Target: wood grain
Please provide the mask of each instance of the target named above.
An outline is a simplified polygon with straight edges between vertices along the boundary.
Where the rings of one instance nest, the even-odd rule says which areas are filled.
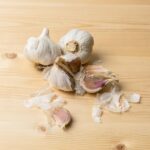
[[[121,1],[117,0],[78,0],[74,1],[64,0],[61,1],[57,0],[28,0],[24,1],[16,0],[0,0],[0,89],[0,150],[24,150],[28,149],[37,150],[71,150],[101,150],[110,150],[119,144],[124,144],[130,150],[150,150],[150,95],[150,4],[149,0],[126,0]],[[49,27],[51,37],[56,43],[61,36],[71,28],[80,28],[88,31],[92,33],[95,39],[95,45],[92,59],[102,59],[103,65],[118,74],[124,90],[133,92],[134,91],[142,94],[142,103],[138,105],[132,105],[132,109],[128,112],[123,114],[116,114],[105,112],[103,116],[103,124],[96,124],[92,121],[91,114],[91,107],[94,101],[94,95],[76,96],[72,94],[68,94],[58,91],[56,91],[68,101],[67,107],[72,113],[74,120],[71,128],[65,131],[59,130],[54,131],[45,135],[41,133],[37,130],[37,124],[43,120],[43,115],[39,110],[33,109],[25,109],[22,102],[29,97],[35,91],[47,83],[42,78],[42,74],[36,71],[30,63],[24,57],[22,51],[28,37],[32,35],[38,35],[44,26]],[[10,59],[5,56],[5,53],[10,53],[13,52],[18,53],[15,59]]]

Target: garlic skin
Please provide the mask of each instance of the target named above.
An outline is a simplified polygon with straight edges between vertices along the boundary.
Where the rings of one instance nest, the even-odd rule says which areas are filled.
[[[53,64],[57,56],[60,56],[62,54],[60,46],[56,44],[52,41],[50,40],[49,35],[49,30],[46,28],[44,28],[40,36],[38,37],[30,37],[27,41],[27,43],[24,49],[24,53],[27,58],[31,61],[37,64],[45,65],[49,65]]]
[[[48,77],[47,78],[49,82],[49,84],[58,89],[65,91],[74,91],[75,83],[75,82],[72,76],[67,73],[57,65],[55,64],[54,64],[51,69]]]
[[[94,122],[99,123],[101,122],[102,111],[100,107],[95,105],[94,105],[92,109],[92,117]]]
[[[91,55],[93,46],[94,44],[94,39],[90,33],[89,32],[78,29],[74,29],[70,31],[66,34],[60,39],[59,44],[61,47],[64,53],[73,53],[78,56],[81,60],[82,65],[83,64],[86,64],[88,61]]]

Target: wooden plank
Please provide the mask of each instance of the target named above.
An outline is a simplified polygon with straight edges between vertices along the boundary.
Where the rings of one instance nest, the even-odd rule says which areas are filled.
[[[150,8],[148,0],[121,1],[115,0],[110,1],[96,0],[69,1],[65,0],[61,1],[47,0],[44,1],[40,0],[38,2],[34,0],[21,1],[15,0],[14,1],[6,0],[0,2],[0,79],[0,149],[5,150],[27,150],[25,149],[40,150],[42,149],[47,150],[51,149],[58,150],[87,150],[91,149],[98,150],[98,149],[109,150],[113,149],[116,145],[121,143],[126,145],[127,149],[133,150],[150,149],[150,145],[149,141],[150,135],[150,108],[150,44]],[[142,103],[137,105],[132,105],[132,109],[128,112],[123,114],[116,114],[104,112],[102,124],[96,124],[92,121],[91,114],[91,108],[96,96],[88,94],[83,97],[58,91],[56,92],[68,101],[67,107],[72,113],[74,120],[72,127],[65,131],[59,130],[55,130],[45,135],[37,130],[37,125],[44,120],[43,113],[36,109],[25,109],[22,102],[29,97],[33,92],[48,83],[43,80],[43,75],[34,69],[33,65],[24,58],[22,51],[27,38],[32,35],[38,35],[41,30],[45,26],[49,27],[52,39],[57,42],[61,36],[71,28],[80,28],[88,31],[92,33],[95,39],[95,45],[92,59],[102,59],[103,65],[116,73],[119,77],[124,90],[134,92],[139,92],[142,96]],[[14,59],[8,59],[5,55],[6,52],[16,52],[18,56]]]

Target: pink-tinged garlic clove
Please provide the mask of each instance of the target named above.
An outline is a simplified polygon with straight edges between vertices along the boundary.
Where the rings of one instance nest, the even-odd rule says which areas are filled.
[[[80,82],[81,86],[85,89],[84,90],[90,93],[95,93],[99,91],[103,88],[104,85],[105,87],[106,81],[101,79],[91,78],[86,77]]]
[[[90,65],[86,67],[84,71],[84,74],[80,80],[80,83],[83,88],[88,92],[91,93],[95,93],[99,91],[105,86],[109,83],[116,82],[117,80],[114,74],[109,71],[101,66],[91,65]]]
[[[56,124],[57,125],[62,128],[66,127],[71,121],[71,115],[69,111],[63,108],[57,108],[59,109],[55,109],[53,112],[52,116]]]

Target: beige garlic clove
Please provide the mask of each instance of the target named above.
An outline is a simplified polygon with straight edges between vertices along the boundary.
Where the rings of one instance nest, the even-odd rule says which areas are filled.
[[[70,112],[66,109],[62,108],[58,108],[54,110],[52,114],[52,116],[57,126],[58,126],[62,128],[66,127],[71,121],[71,116]]]
[[[91,66],[87,66],[84,70],[84,73],[80,80],[80,84],[85,90],[86,91],[89,93],[95,93],[99,91],[105,87],[108,83],[110,83],[118,81],[114,74],[109,71],[101,66],[89,65]]]
[[[61,38],[59,42],[60,45],[63,50],[64,53],[73,53],[78,56],[81,60],[81,63],[84,64],[88,62],[91,55],[94,43],[94,39],[90,33],[89,32],[78,29],[74,29],[70,31]]]
[[[74,79],[70,74],[66,72],[56,64],[54,64],[51,69],[48,77],[47,78],[50,84],[51,85],[56,88],[64,91],[74,91],[75,83]]]
[[[49,65],[53,64],[56,58],[57,57],[61,55],[62,54],[60,46],[56,44],[52,41],[51,40],[49,37],[49,30],[46,28],[44,28],[40,36],[38,37],[30,37],[27,41],[27,43],[24,49],[25,56],[31,61],[37,64],[45,65]]]
[[[76,73],[80,71],[81,63],[81,61],[79,57],[73,54],[69,53],[70,54],[66,54],[57,58],[55,62],[56,64],[62,68],[67,72],[71,74],[72,74]]]

